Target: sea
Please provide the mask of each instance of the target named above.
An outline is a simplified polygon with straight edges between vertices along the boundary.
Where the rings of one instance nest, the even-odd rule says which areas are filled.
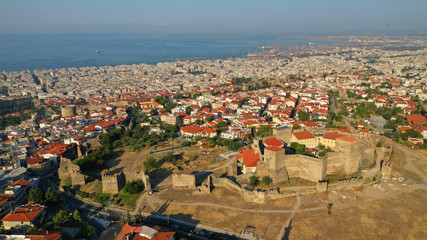
[[[113,33],[93,34],[36,34],[0,35],[0,71],[16,71],[42,69],[51,69],[94,66],[109,66],[135,64],[155,64],[162,62],[184,60],[223,59],[244,57],[249,53],[257,51],[260,46],[272,46],[275,42],[279,42],[281,46],[301,46],[309,42],[320,45],[331,45],[333,42],[315,40],[302,37],[260,36],[179,36],[144,34]]]

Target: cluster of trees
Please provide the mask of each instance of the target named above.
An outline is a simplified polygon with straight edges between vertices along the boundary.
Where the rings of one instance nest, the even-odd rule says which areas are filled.
[[[207,142],[208,143],[209,143],[212,148],[217,145],[218,146],[223,147],[223,146],[228,148],[229,150],[234,151],[242,147],[242,145],[239,139],[235,139],[231,140],[222,138],[218,136],[216,136],[212,138],[206,138]],[[198,136],[195,138],[195,142],[198,142],[203,137]]]
[[[249,187],[253,188],[261,184],[267,186],[271,184],[272,183],[272,179],[270,177],[266,176],[262,177],[261,181],[257,176],[251,176],[249,179]]]
[[[401,130],[390,131],[386,131],[384,134],[385,136],[390,138],[397,142],[404,141],[405,141],[409,138],[423,138],[423,135],[417,131],[413,129],[409,129],[409,130],[405,132],[399,131]]]
[[[0,129],[4,129],[7,126],[20,124],[20,122],[28,119],[31,118],[31,113],[33,113],[37,111],[37,110],[34,105],[33,100],[34,99],[28,98],[21,98],[23,99],[11,100],[0,100]],[[6,114],[11,113],[15,113],[17,112],[22,113],[18,116],[11,116],[5,117]],[[23,113],[24,110],[32,110],[28,113]]]
[[[35,109],[34,103],[32,98],[20,98],[22,99],[10,100],[0,100],[0,116],[2,116],[9,113],[21,112],[25,110],[31,110]]]
[[[292,142],[290,146],[290,148],[294,150],[295,154],[302,154],[304,155],[313,156],[313,154],[311,152],[306,149],[305,145],[297,143],[298,142]]]
[[[128,182],[127,182],[124,187],[124,191],[131,194],[135,194],[141,192],[143,190],[143,186],[137,181],[136,180]]]
[[[250,83],[252,80],[252,78],[238,77],[232,79],[232,84],[235,85],[242,85],[248,83]]]
[[[77,161],[77,163],[80,167],[82,171],[87,171],[100,168],[103,166],[105,159],[112,157],[114,155],[112,147],[107,145],[108,146],[102,146],[91,152],[85,157]]]
[[[298,112],[298,120],[301,121],[307,121],[309,120],[309,116],[307,112],[302,110],[301,110],[299,111]]]
[[[81,214],[79,210],[75,210],[72,215],[66,210],[60,209],[54,217],[52,222],[48,222],[46,225],[46,230],[59,230],[63,227],[79,227],[80,229],[76,236],[74,236],[78,238],[89,239],[95,234],[95,227],[91,226],[86,222],[82,221]],[[61,237],[66,240],[74,238],[67,233],[63,232]],[[35,229],[38,230],[40,229]]]
[[[53,187],[49,187],[47,191],[44,193],[38,188],[34,188],[30,190],[28,197],[28,201],[31,201],[39,204],[43,204],[49,206],[55,205],[58,203],[59,199],[59,195],[57,191]]]
[[[143,164],[145,172],[149,173],[150,172],[154,169],[158,167],[159,163],[158,162],[155,158],[151,157],[148,157],[144,162]]]
[[[326,148],[325,146],[321,145],[319,145],[319,149],[322,150],[318,155],[321,157],[325,156],[327,152],[332,152],[334,151],[329,148],[330,147]]]
[[[270,126],[265,125],[261,125],[259,129],[257,130],[254,129],[254,135],[258,137],[267,137],[271,135],[272,135],[273,131],[273,128]]]

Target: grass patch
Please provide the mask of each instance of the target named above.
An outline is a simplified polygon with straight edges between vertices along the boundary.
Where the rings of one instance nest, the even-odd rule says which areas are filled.
[[[137,199],[138,199],[141,193],[131,194],[126,192],[122,189],[118,194],[113,201],[114,204],[120,206],[125,206],[133,208],[135,207]]]
[[[98,180],[95,181],[91,182],[90,182],[85,185],[81,186],[80,191],[86,192],[89,193],[101,193],[102,191],[102,182]]]
[[[277,187],[281,187],[296,186],[309,186],[313,185],[314,187],[315,183],[313,182],[305,179],[299,178],[290,178],[290,179],[277,185]],[[272,187],[268,187],[266,188],[270,188]]]

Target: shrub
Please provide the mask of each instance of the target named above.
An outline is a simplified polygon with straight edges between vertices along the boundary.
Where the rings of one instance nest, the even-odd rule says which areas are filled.
[[[148,157],[150,158],[147,158],[143,165],[144,165],[144,168],[146,172],[149,172],[154,169],[158,167],[158,163],[156,159],[152,157]]]
[[[251,176],[249,179],[249,186],[254,187],[259,185],[259,180],[257,176]]]
[[[270,185],[272,183],[272,179],[270,177],[266,176],[264,176],[261,181],[262,184],[265,185]]]
[[[128,193],[133,194],[139,193],[142,189],[141,184],[140,186],[139,182],[134,180],[134,181],[129,182],[128,181],[124,187],[124,191]]]
[[[376,145],[377,148],[381,148],[383,146],[382,142],[378,142]]]

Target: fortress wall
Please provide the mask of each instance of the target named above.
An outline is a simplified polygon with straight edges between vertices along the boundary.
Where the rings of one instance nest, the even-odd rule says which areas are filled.
[[[122,172],[112,175],[102,175],[102,192],[105,193],[110,193],[114,194],[117,193],[122,189],[126,182],[125,175],[122,173],[124,172]]]
[[[196,187],[196,180],[195,175],[189,174],[173,174],[172,177],[172,184],[173,188],[188,188],[195,189]]]
[[[290,128],[285,128],[273,129],[273,135],[275,136],[279,139],[283,141],[288,144],[290,143],[290,139],[292,134],[292,128],[288,127]]]
[[[71,174],[72,185],[75,186],[82,186],[86,184],[86,180],[85,175],[84,176],[81,172],[73,171]]]
[[[327,160],[326,174],[329,175],[334,174],[338,175],[345,174],[351,174],[357,172],[358,170],[360,159],[360,154],[354,156],[350,153],[342,152],[328,152],[325,156],[326,162]]]
[[[311,157],[303,155],[295,154],[297,155],[285,155],[285,163],[289,178],[298,177],[312,181],[316,182],[324,178],[326,173],[325,169],[326,165],[325,162],[325,158],[321,159]]]

